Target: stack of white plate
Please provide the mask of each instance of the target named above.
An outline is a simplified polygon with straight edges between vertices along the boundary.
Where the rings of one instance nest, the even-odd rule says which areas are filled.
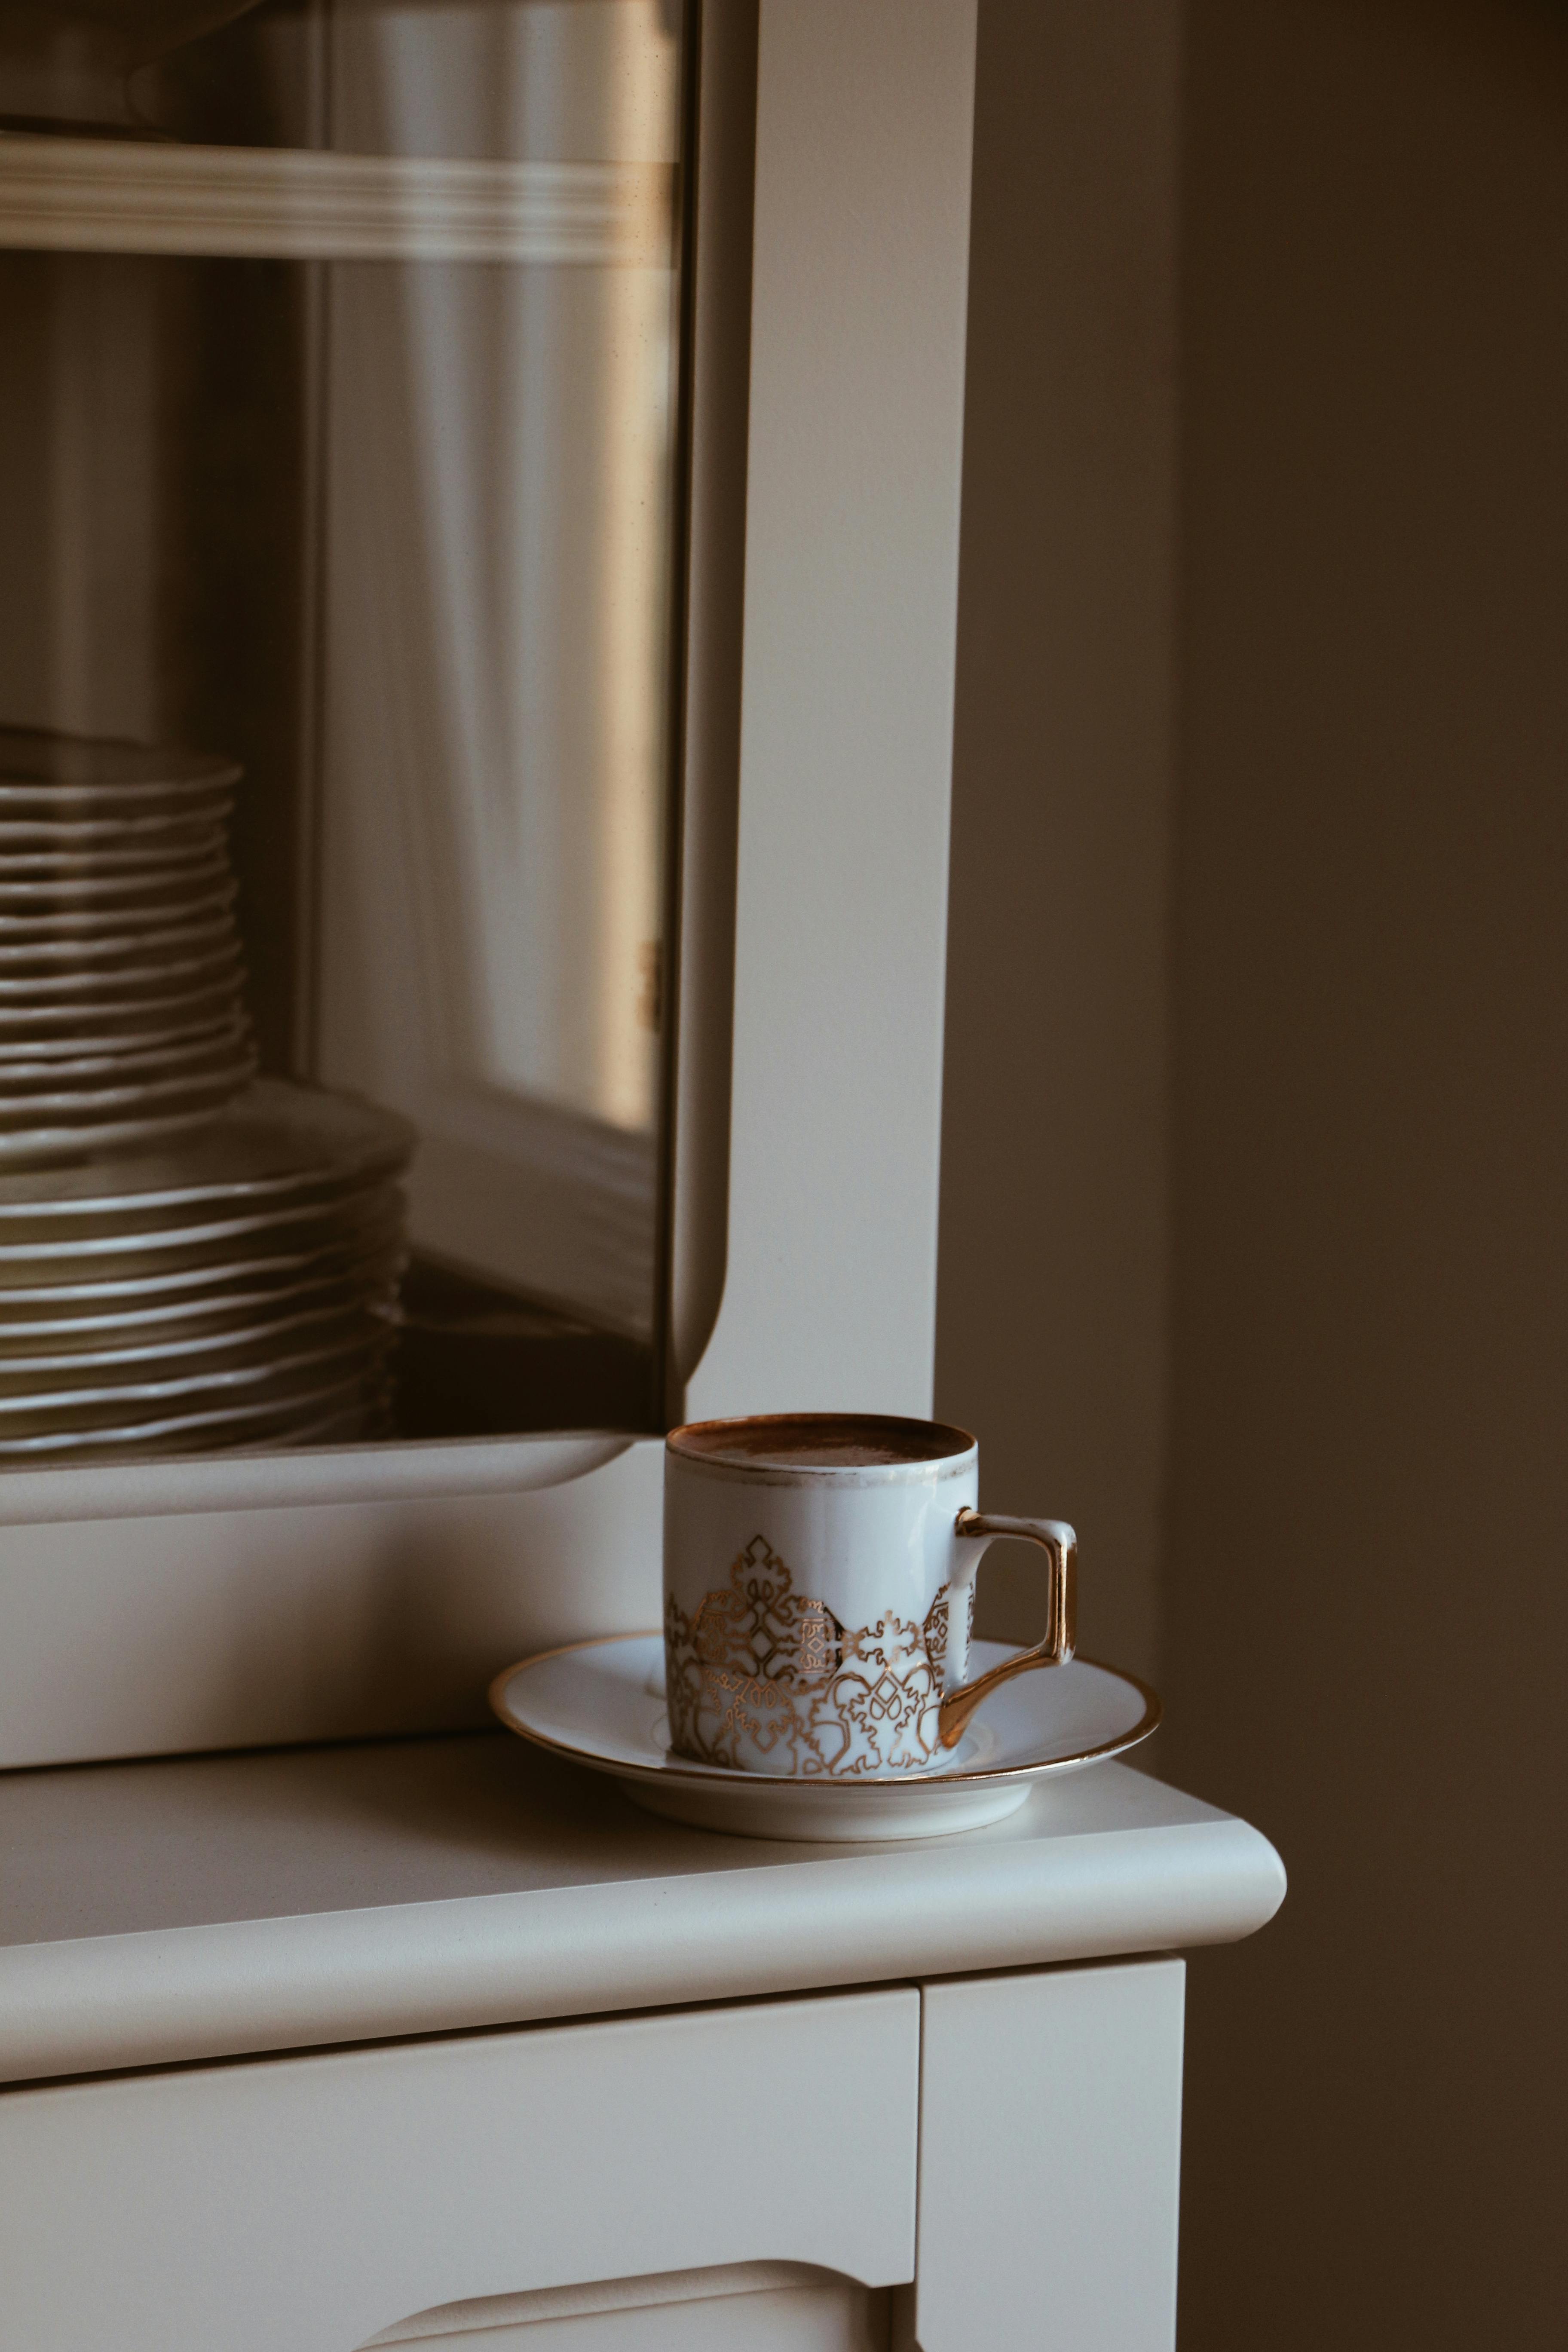
[[[0,1171],[0,1465],[48,1465],[371,1436],[383,1427],[405,1250],[401,1176],[415,1139],[405,1122],[342,1096],[264,1079],[195,1135],[160,1150],[55,1171]]]
[[[226,828],[237,768],[196,755],[0,728],[0,1170],[132,1148],[202,1126],[248,1083],[255,1072]]]

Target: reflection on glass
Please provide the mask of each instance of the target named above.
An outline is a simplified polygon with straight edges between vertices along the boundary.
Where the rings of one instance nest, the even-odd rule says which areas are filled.
[[[346,11],[339,21],[332,87],[345,97],[333,137],[357,152],[428,157],[483,145],[498,162],[655,167],[637,179],[644,260],[605,265],[417,263],[336,268],[331,294],[321,1068],[406,1110],[423,1132],[412,1193],[415,1238],[458,1264],[587,1307],[619,1329],[651,1329],[666,773],[676,283],[671,194],[679,131],[679,50],[670,16],[647,0],[569,6]]]
[[[412,1434],[647,1421],[652,1380],[673,628],[683,16],[668,0],[510,0],[510,5],[267,5],[163,55],[121,29],[92,50],[93,84],[0,0],[0,95],[26,93],[26,130],[0,138],[0,725],[202,749],[243,768],[226,834],[244,947],[246,1006],[268,1082],[318,1084],[401,1115],[413,1132],[399,1425]],[[23,1071],[0,1049],[0,1150]]]

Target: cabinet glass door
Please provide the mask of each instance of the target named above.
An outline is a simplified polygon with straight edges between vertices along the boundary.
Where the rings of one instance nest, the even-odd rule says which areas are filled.
[[[683,229],[689,48],[680,0],[0,0],[0,1467],[114,1461],[161,1453],[658,1423],[667,964],[680,655]]]

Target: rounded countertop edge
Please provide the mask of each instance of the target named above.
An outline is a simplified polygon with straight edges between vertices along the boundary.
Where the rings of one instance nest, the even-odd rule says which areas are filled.
[[[1097,1832],[1044,1849],[948,1840],[844,1858],[619,1883],[600,1883],[0,1947],[0,2083],[16,2088],[170,2066],[286,2056],[410,2038],[590,2021],[597,2016],[729,2000],[851,1990],[858,1985],[1133,1957],[1243,1939],[1268,1923],[1285,1897],[1284,1866],[1269,1842],[1242,1821],[1218,1814],[1210,1820]]]

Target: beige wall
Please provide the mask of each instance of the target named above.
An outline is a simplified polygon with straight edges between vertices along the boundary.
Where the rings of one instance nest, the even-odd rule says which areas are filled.
[[[1177,26],[1175,0],[1125,0],[1116,8],[982,0],[978,53],[939,1276],[937,1409],[979,1433],[985,1507],[1071,1517],[1083,1538],[1083,1647],[1152,1671],[1158,1614],[1156,1568],[1164,1390],[1166,954],[1174,491],[1173,347]],[[989,1559],[981,1589],[981,1630],[1022,1638],[1039,1619],[1037,1556],[1011,1547]]]
[[[1165,1577],[1166,1771],[1258,1821],[1287,1856],[1293,1893],[1268,1936],[1193,1970],[1184,2334],[1192,2347],[1559,2346],[1563,2342],[1563,1672],[1568,1650],[1568,22],[1522,6],[1194,0],[1187,65],[1182,759],[1176,859],[1172,1506]]]
[[[1179,748],[1168,893],[1163,890],[1159,739],[1167,673],[1149,588],[1168,520],[1160,476],[1104,457],[1156,448],[1147,277],[1082,188],[1125,173],[1154,206],[1167,149],[1130,137],[1128,110],[1166,38],[1120,50],[1089,0],[983,0],[938,1396],[988,1436],[993,1500],[1082,1517],[1089,1646],[1138,1662],[1159,1618],[1163,1772],[1254,1819],[1279,1843],[1293,1880],[1285,1911],[1257,1941],[1193,1966],[1183,2248],[1183,2345],[1196,2352],[1562,2343],[1563,1659],[1568,1654],[1568,16],[1522,0],[1189,0],[1182,49]],[[1168,1120],[1161,1107],[1161,926],[1170,924]]]

